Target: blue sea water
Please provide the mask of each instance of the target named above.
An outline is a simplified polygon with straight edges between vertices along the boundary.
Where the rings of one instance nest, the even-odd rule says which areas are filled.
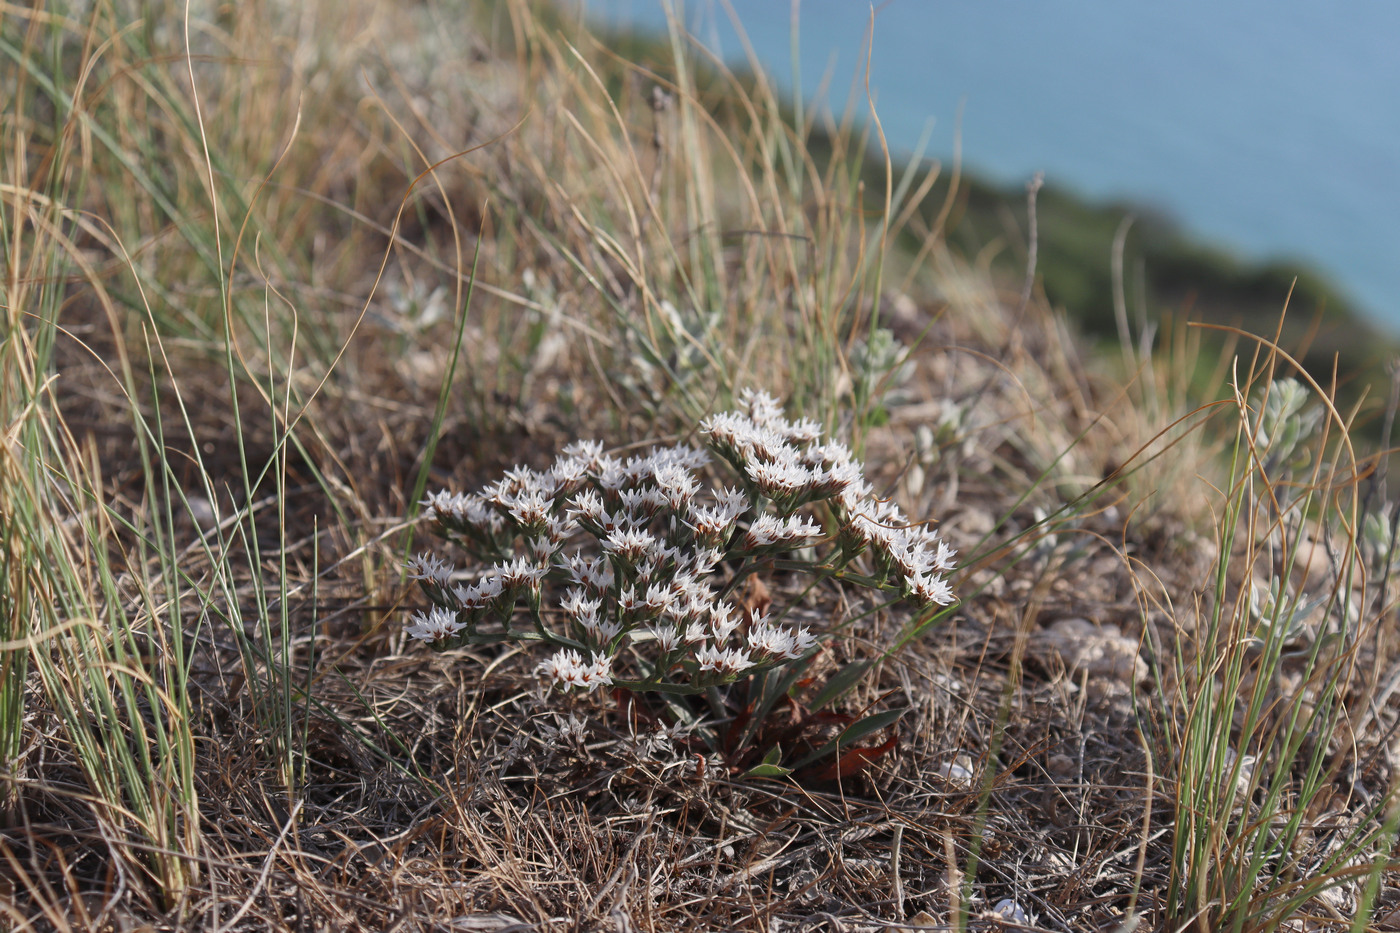
[[[1025,182],[1036,172],[1093,199],[1124,198],[1164,209],[1197,236],[1249,259],[1281,257],[1321,270],[1381,326],[1400,336],[1400,5],[1392,0],[1173,0],[1170,4],[1113,0],[887,0],[874,6],[870,85],[887,138],[897,151],[911,152],[931,122],[926,154],[947,160],[960,139],[965,164],[1001,182]],[[872,5],[854,0],[806,0],[797,7],[800,87],[810,99],[830,75],[829,101],[838,111],[863,70]],[[682,14],[695,36],[733,61],[745,56],[727,10],[734,9],[764,69],[788,92],[795,88],[791,30],[795,7],[789,0],[690,0]],[[662,30],[667,18],[659,0],[585,0],[589,13],[607,23]]]

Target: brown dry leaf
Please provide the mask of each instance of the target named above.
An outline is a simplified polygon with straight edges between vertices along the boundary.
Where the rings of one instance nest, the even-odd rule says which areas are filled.
[[[767,612],[772,602],[772,595],[764,581],[756,575],[749,577],[743,589],[740,601],[741,606],[746,612],[755,617],[760,616]]]

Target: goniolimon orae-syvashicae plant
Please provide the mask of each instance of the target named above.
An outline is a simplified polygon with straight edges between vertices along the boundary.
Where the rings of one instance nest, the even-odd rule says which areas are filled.
[[[772,710],[775,690],[789,692],[825,634],[783,622],[788,609],[741,608],[734,597],[738,586],[753,574],[783,572],[865,586],[911,602],[929,616],[956,602],[946,575],[953,567],[954,551],[926,526],[911,524],[895,504],[874,497],[861,465],[844,444],[826,439],[818,423],[786,418],[779,403],[767,393],[745,391],[739,410],[708,417],[698,427],[708,451],[680,444],[623,460],[606,454],[598,441],[571,443],[544,472],[518,467],[476,493],[436,492],[425,501],[440,535],[464,547],[483,569],[464,573],[429,553],[410,558],[408,568],[432,605],[412,615],[406,633],[440,649],[472,644],[539,641],[555,650],[537,666],[541,677],[565,690],[592,691],[601,686],[678,697],[707,693],[745,677],[764,681],[748,712]],[[851,725],[837,737],[848,744],[894,720],[885,713]],[[735,485],[706,485],[705,470],[720,463],[734,474]],[[768,773],[784,770],[771,753]]]

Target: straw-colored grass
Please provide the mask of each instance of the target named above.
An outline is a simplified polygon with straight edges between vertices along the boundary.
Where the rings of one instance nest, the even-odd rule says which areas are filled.
[[[1223,359],[1205,359],[1190,328],[1096,359],[1028,282],[999,283],[943,245],[943,166],[893,166],[859,95],[843,115],[783,106],[764,77],[732,74],[679,32],[622,54],[558,11],[516,0],[462,5],[62,3],[0,9],[0,242],[4,241],[0,364],[0,929],[992,929],[1011,920],[1049,930],[1354,930],[1397,928],[1393,732],[1399,720],[1392,509],[1382,460],[1353,447],[1360,412],[1330,409],[1328,387],[1287,383],[1287,355],[1245,334]],[[472,489],[517,462],[542,468],[568,439],[595,435],[617,450],[681,438],[746,386],[768,389],[861,448],[878,487],[961,549],[957,612],[935,628],[827,582],[802,599],[804,619],[856,623],[817,658],[791,709],[835,670],[869,670],[817,726],[904,707],[889,751],[833,780],[746,780],[659,705],[544,693],[528,650],[486,645],[436,655],[404,643],[402,620],[419,603],[401,562],[424,538],[415,516],[424,488]]]

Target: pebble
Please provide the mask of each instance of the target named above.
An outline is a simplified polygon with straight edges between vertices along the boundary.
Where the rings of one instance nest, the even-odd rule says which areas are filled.
[[[1115,624],[1097,625],[1085,618],[1073,617],[1056,621],[1033,641],[1032,650],[1044,660],[1057,655],[1070,673],[1076,675],[1086,673],[1092,679],[1103,678],[1131,686],[1146,679],[1148,675],[1147,662],[1139,656],[1137,640],[1124,636]]]

